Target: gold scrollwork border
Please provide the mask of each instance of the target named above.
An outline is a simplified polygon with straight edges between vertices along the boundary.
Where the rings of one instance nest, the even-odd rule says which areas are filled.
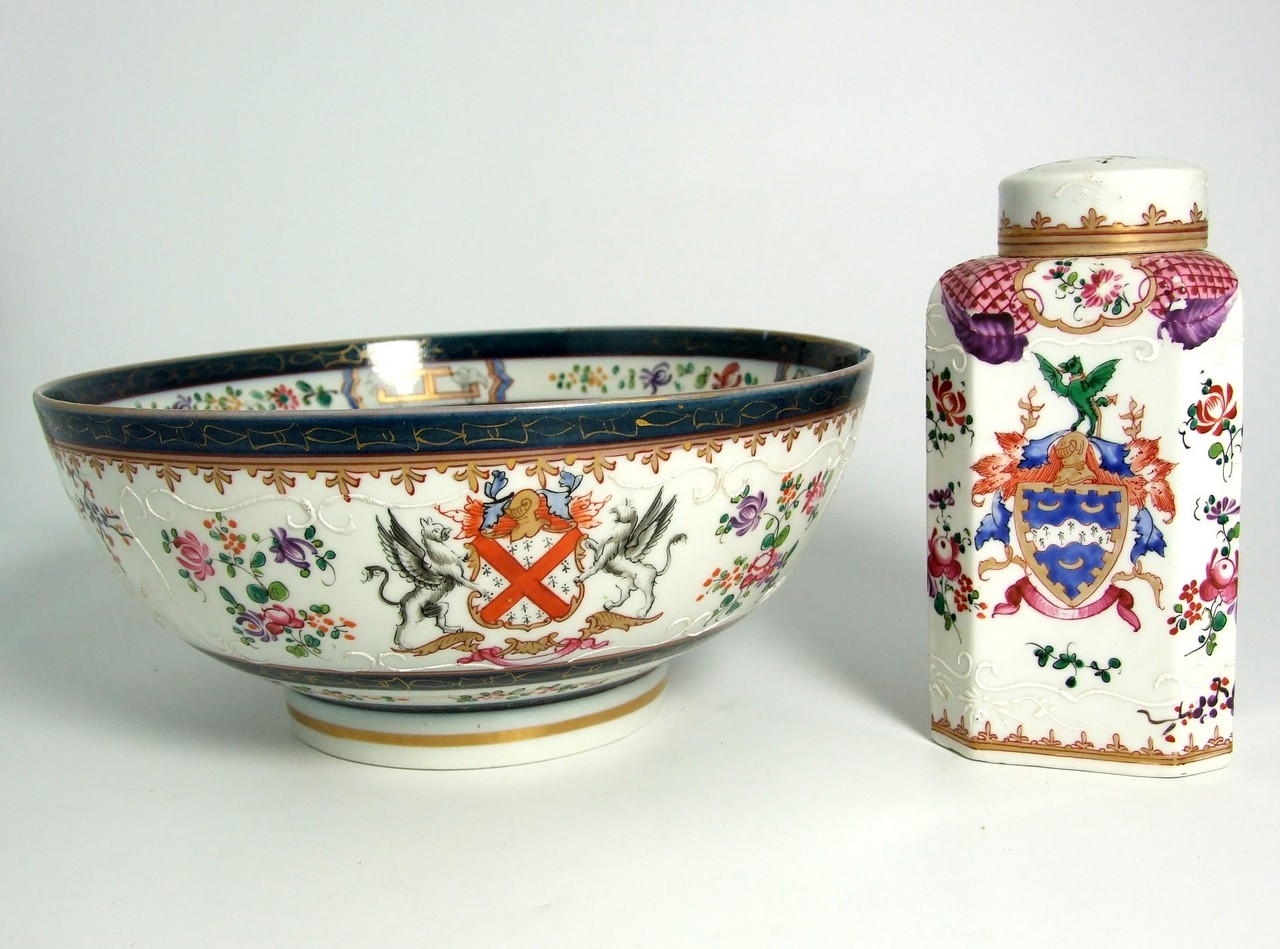
[[[1143,213],[1140,225],[1112,222],[1093,208],[1080,217],[1079,226],[1054,221],[1038,211],[1028,225],[1015,224],[1002,214],[998,236],[999,255],[1014,257],[1042,257],[1060,254],[1091,254],[1110,251],[1124,253],[1172,252],[1206,249],[1208,239],[1208,220],[1197,204],[1193,204],[1185,219],[1169,219],[1169,213],[1153,204]]]
[[[410,456],[327,456],[319,460],[305,457],[258,459],[244,455],[170,454],[147,452],[99,451],[51,440],[50,449],[68,470],[86,465],[101,478],[112,468],[132,483],[141,472],[150,472],[171,491],[188,476],[199,478],[223,495],[239,471],[284,495],[302,479],[319,480],[348,499],[367,476],[379,481],[384,476],[411,497],[433,471],[467,484],[469,491],[476,492],[494,467],[512,470],[524,465],[526,476],[536,478],[544,486],[566,466],[582,466],[583,472],[602,484],[620,460],[637,461],[656,472],[678,451],[695,454],[710,464],[728,443],[745,447],[753,458],[770,437],[780,436],[788,452],[806,429],[821,438],[832,427],[838,436],[861,416],[863,404],[825,415],[738,429],[731,433],[675,439],[631,439],[608,446],[520,452],[505,450],[446,453],[425,458]]]
[[[944,711],[940,718],[930,720],[932,731],[974,750],[1032,754],[1071,758],[1160,766],[1178,766],[1231,753],[1233,746],[1232,737],[1222,735],[1216,726],[1213,736],[1200,746],[1190,737],[1182,749],[1168,753],[1155,746],[1154,740],[1149,737],[1146,745],[1131,749],[1123,744],[1118,733],[1113,734],[1108,744],[1098,747],[1082,730],[1076,741],[1066,742],[1058,738],[1052,729],[1045,738],[1033,739],[1023,734],[1021,726],[1006,737],[1000,737],[988,722],[976,733],[970,731],[963,718],[953,725]]]

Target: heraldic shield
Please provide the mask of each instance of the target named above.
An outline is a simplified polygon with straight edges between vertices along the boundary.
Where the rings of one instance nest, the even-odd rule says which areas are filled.
[[[1124,486],[1093,483],[1059,483],[1025,483],[1018,486],[1012,513],[1016,535],[1028,569],[1050,595],[1069,608],[1078,607],[1099,591],[1110,576],[1121,554],[1129,518],[1128,494]]]
[[[484,526],[470,542],[469,558],[474,586],[467,603],[472,619],[488,628],[532,629],[569,617],[581,603],[584,535],[575,520],[556,515],[538,492],[527,489],[517,492],[502,511],[503,516]]]

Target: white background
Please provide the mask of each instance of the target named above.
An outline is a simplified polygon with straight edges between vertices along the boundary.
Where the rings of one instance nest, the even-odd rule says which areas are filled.
[[[1275,318],[1280,221],[1280,17],[1272,3],[964,3],[50,3],[0,2],[0,327],[6,359],[0,530],[0,943],[17,946],[621,945],[1271,945],[1275,899],[1280,729],[1275,623]],[[28,400],[35,385],[65,373],[173,355],[364,335],[613,323],[781,327],[859,340],[878,354],[872,401],[851,470],[794,579],[750,619],[677,661],[660,718],[629,740],[565,760],[480,773],[415,773],[358,766],[314,752],[291,737],[278,688],[220,666],[164,634],[123,593],[60,493]],[[976,764],[928,740],[922,395],[923,307],[936,276],[953,262],[993,251],[998,179],[1045,160],[1114,152],[1170,155],[1211,169],[1211,247],[1238,269],[1249,305],[1249,481],[1236,760],[1222,771],[1172,782]]]

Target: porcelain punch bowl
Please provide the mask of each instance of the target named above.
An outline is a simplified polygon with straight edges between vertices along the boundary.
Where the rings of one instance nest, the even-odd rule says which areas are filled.
[[[374,764],[438,768],[492,766],[553,757],[614,740],[651,718],[665,680],[664,661],[745,615],[773,591],[795,563],[848,462],[870,381],[871,354],[851,344],[785,333],[704,329],[638,328],[439,335],[248,351],[106,370],[52,382],[36,392],[37,409],[68,497],[127,585],[163,625],[217,660],[284,684],[295,733],[322,751]]]

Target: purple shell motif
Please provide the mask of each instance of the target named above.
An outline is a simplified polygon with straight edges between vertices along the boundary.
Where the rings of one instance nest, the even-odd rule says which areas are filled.
[[[950,269],[941,277],[943,305],[960,345],[969,353],[982,361],[995,364],[1019,361],[1026,345],[1026,333],[1036,323],[1014,290],[1014,278],[1027,262],[1021,258],[988,257],[965,262]]]
[[[1156,295],[1149,308],[1150,312],[1162,321],[1157,335],[1164,336],[1188,349],[1195,348],[1214,336],[1224,323],[1237,294],[1238,284],[1236,276],[1229,266],[1213,255],[1201,252],[1144,255],[1139,261],[1156,282]]]

